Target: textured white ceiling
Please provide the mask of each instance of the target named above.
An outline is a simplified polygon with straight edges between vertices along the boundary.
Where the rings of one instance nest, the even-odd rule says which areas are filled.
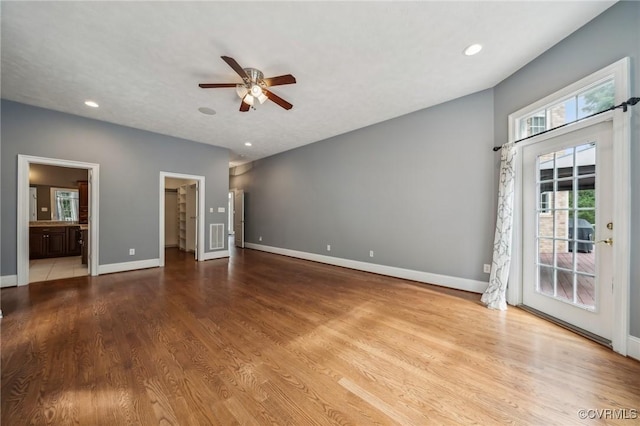
[[[1,2],[2,62],[2,98],[228,148],[232,151],[233,166],[396,117],[474,92],[490,88],[612,5],[614,1],[388,2]],[[272,91],[295,105],[289,112],[269,101],[246,114],[238,111],[240,103],[234,89],[199,89],[198,82],[240,82],[240,78],[219,56],[230,55],[244,67],[260,68],[267,77],[290,73],[296,77],[298,84],[274,87]],[[463,48],[476,42],[484,44],[483,52],[473,58],[462,55]],[[88,98],[99,102],[100,108],[91,110],[82,103]],[[199,113],[198,107],[213,108],[218,113],[212,116]]]

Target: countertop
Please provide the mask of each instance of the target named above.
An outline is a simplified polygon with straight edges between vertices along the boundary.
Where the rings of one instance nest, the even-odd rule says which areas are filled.
[[[73,226],[88,227],[88,225],[81,225],[77,222],[67,221],[29,221],[29,227],[60,227]]]

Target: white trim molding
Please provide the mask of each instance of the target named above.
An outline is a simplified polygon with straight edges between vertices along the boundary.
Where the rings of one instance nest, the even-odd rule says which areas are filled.
[[[17,236],[17,285],[29,285],[29,279],[29,172],[30,164],[42,164],[54,166],[84,169],[88,170],[89,182],[89,266],[89,274],[93,276],[98,275],[99,246],[98,242],[99,230],[99,164],[68,160],[32,156],[19,154],[18,159],[17,202],[17,222],[16,226]]]
[[[606,120],[613,120],[613,171],[614,187],[613,202],[614,220],[613,271],[615,282],[613,295],[614,303],[614,313],[612,335],[612,346],[614,351],[624,355],[628,353],[630,310],[630,192],[631,188],[630,173],[630,139],[631,113],[617,109],[535,137],[516,145],[519,149],[516,174],[516,198],[514,208],[514,232],[513,251],[514,255],[507,294],[507,303],[514,305],[522,304],[523,267],[522,269],[523,238],[522,231],[523,217],[521,192],[523,187],[521,147],[552,138],[590,126]],[[620,104],[630,97],[630,59],[626,57],[542,99],[509,115],[508,119],[509,142],[517,140],[517,120],[568,97],[587,87],[608,78],[613,78],[615,89],[615,105]]]
[[[191,180],[197,181],[197,188],[198,192],[197,197],[197,250],[196,257],[198,261],[208,260],[205,257],[205,223],[206,219],[205,212],[205,177],[198,175],[192,175],[180,173],[167,172],[161,171],[159,177],[159,266],[164,268],[165,262],[165,193],[165,178],[171,178]]]
[[[144,269],[159,267],[159,259],[146,259],[148,260],[143,260],[127,262],[102,265],[99,266],[99,274],[106,274],[122,272]]]
[[[8,275],[6,276],[1,276],[0,279],[0,288],[10,287],[17,286],[17,275]]]
[[[219,250],[221,251],[205,252],[202,260],[211,260],[223,258],[227,258],[231,255],[230,254],[229,250]]]
[[[474,280],[437,274],[364,262],[293,250],[251,243],[245,243],[246,249],[247,248],[313,261],[382,275],[446,287],[480,294],[484,292],[488,286],[488,282]]]
[[[640,338],[633,336],[629,335],[631,336],[628,336],[627,351],[627,355],[640,361]]]

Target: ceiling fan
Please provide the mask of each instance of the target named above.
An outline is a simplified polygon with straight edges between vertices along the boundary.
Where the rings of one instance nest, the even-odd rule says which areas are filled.
[[[256,99],[261,105],[268,99],[274,102],[286,110],[290,110],[293,105],[276,95],[266,88],[273,86],[289,84],[295,84],[296,80],[294,76],[289,74],[268,78],[264,78],[263,74],[260,70],[252,68],[242,68],[233,58],[226,56],[220,56],[242,79],[243,83],[203,83],[199,84],[199,88],[228,88],[235,87],[238,95],[242,100],[239,111],[246,112],[255,105]]]

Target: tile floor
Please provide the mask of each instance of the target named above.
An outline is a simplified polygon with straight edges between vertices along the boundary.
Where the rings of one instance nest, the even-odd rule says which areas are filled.
[[[57,279],[88,275],[88,270],[87,265],[81,265],[81,256],[66,257],[30,260],[29,269],[29,283],[47,281]]]

